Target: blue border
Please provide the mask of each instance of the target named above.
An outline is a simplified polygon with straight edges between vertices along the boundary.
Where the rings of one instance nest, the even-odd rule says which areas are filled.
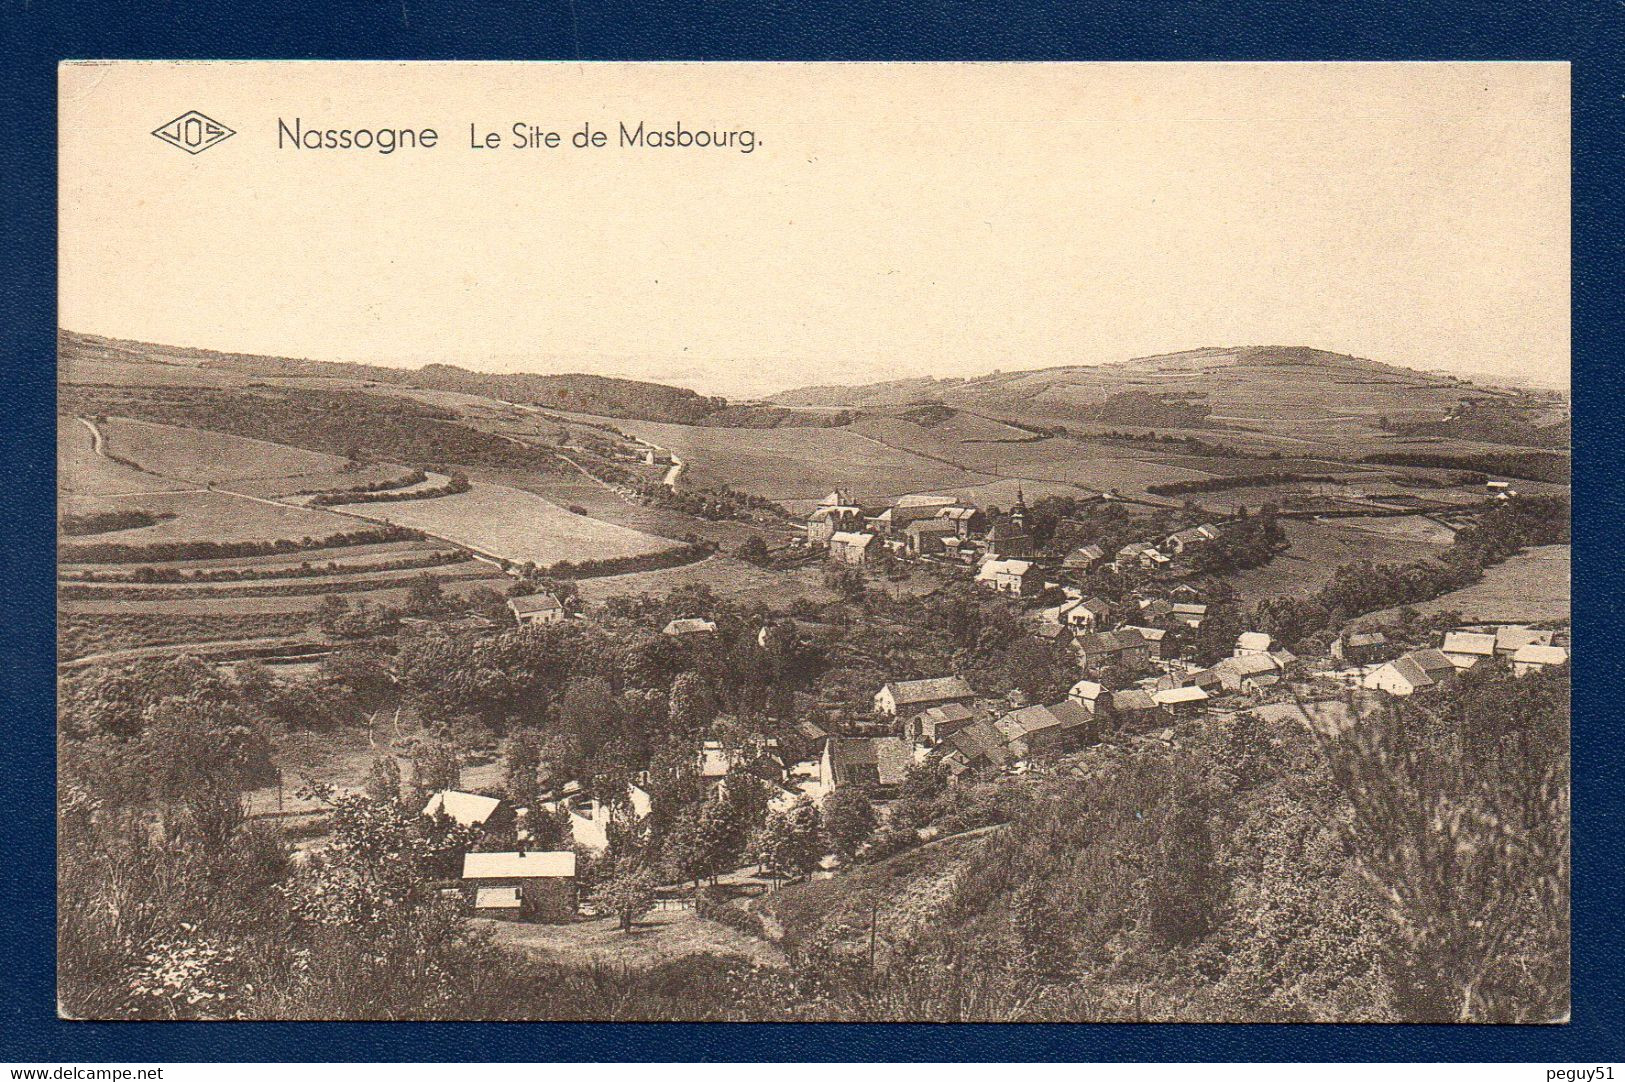
[[[254,1060],[324,1061],[545,1060],[1359,1060],[1595,1062],[1618,1058],[1623,1046],[1620,794],[1625,786],[1615,720],[1624,679],[1615,620],[1622,576],[1611,556],[1625,499],[1614,480],[1622,349],[1622,133],[1625,123],[1619,50],[1625,39],[1625,8],[1611,0],[1475,3],[1255,2],[1229,5],[1163,0],[944,0],[940,2],[746,3],[741,0],[507,2],[363,0],[242,4],[154,0],[141,4],[2,0],[5,242],[0,251],[0,336],[12,409],[5,428],[11,491],[22,499],[4,522],[3,566],[10,599],[3,620],[8,841],[0,913],[6,963],[0,973],[0,1058],[15,1062]],[[53,659],[55,68],[61,58],[988,60],[1508,60],[1573,60],[1575,177],[1574,352],[1577,457],[1575,634],[1585,655],[1575,695],[1574,1022],[1562,1027],[1238,1026],[1112,1026],[388,1024],[65,1024],[54,1018]]]

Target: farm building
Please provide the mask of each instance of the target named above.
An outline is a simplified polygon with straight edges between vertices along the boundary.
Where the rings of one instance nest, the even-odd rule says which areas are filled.
[[[970,769],[1002,769],[1012,761],[1012,755],[1005,742],[1004,736],[990,720],[981,719],[950,734],[946,740],[950,750],[943,755],[942,763],[955,775]]]
[[[555,623],[567,618],[568,612],[560,601],[551,594],[545,592],[511,598],[508,602],[508,608],[520,626]]]
[[[1567,649],[1555,646],[1535,644],[1528,644],[1517,650],[1511,658],[1514,675],[1520,676],[1568,663],[1569,653]]]
[[[1003,737],[1013,756],[1019,760],[1035,753],[1063,750],[1090,742],[1095,736],[1094,714],[1079,703],[1068,700],[1051,706],[1036,705],[1015,710],[998,719],[994,726]]]
[[[574,852],[528,852],[521,849],[513,852],[467,853],[463,859],[462,879],[466,895],[476,914],[497,919],[550,922],[568,922],[575,917],[577,907],[576,886],[576,856]]]
[[[1143,724],[1158,712],[1159,708],[1151,693],[1138,689],[1128,689],[1111,693],[1111,706],[1114,714],[1122,723],[1133,726]]]
[[[1079,572],[1088,572],[1099,566],[1107,558],[1105,553],[1098,545],[1094,544],[1073,549],[1062,561],[1061,568],[1066,571]]]
[[[1208,605],[1200,603],[1182,601],[1171,603],[1168,622],[1181,625],[1192,630],[1198,630],[1206,619],[1208,611]]]
[[[1267,652],[1226,658],[1214,665],[1211,671],[1217,677],[1224,691],[1255,694],[1279,682],[1280,663]]]
[[[764,649],[777,644],[788,644],[798,642],[823,642],[839,636],[842,630],[835,625],[793,618],[766,621],[757,633],[757,645]]]
[[[1137,632],[1147,644],[1147,653],[1149,658],[1158,659],[1163,657],[1163,646],[1167,633],[1166,629],[1131,625],[1124,625],[1117,630],[1124,632]]]
[[[1444,683],[1454,677],[1457,671],[1456,665],[1439,650],[1425,649],[1411,652],[1381,666],[1365,676],[1361,682],[1364,687],[1383,691],[1397,697],[1404,697]]]
[[[1042,622],[1035,630],[1035,634],[1040,638],[1064,647],[1071,644],[1075,638],[1075,633],[1072,628],[1050,622]]]
[[[1210,525],[1177,531],[1163,540],[1162,547],[1166,552],[1176,555],[1181,555],[1192,549],[1211,542],[1217,537],[1217,531]]]
[[[1121,666],[1133,672],[1148,666],[1150,658],[1150,645],[1137,631],[1120,630],[1112,632],[1101,632],[1083,636],[1076,640],[1075,645],[1084,675],[1093,675],[1112,665]]]
[[[873,708],[876,714],[899,719],[905,731],[909,729],[915,717],[932,707],[953,704],[968,707],[974,705],[976,695],[970,685],[959,675],[917,680],[888,682],[874,695]]]
[[[911,555],[920,556],[943,552],[945,548],[944,541],[950,537],[958,538],[954,522],[939,518],[931,518],[911,522],[903,531],[904,542],[907,550]]]
[[[603,853],[609,846],[609,828],[617,815],[626,816],[633,821],[640,821],[649,815],[652,809],[652,799],[648,792],[636,785],[628,784],[625,805],[619,808],[595,798],[580,796],[566,800],[544,802],[540,806],[544,812],[555,813],[561,809],[566,813],[573,846],[593,854]]]
[[[925,741],[933,744],[938,743],[954,732],[971,724],[983,715],[976,710],[959,702],[951,702],[943,705],[930,707],[916,715],[907,727],[908,736],[917,741]]]
[[[1153,700],[1162,711],[1170,716],[1185,717],[1200,713],[1209,699],[1208,693],[1196,685],[1159,690],[1153,694]]]
[[[1131,542],[1118,550],[1114,559],[1114,566],[1120,570],[1139,564],[1144,553],[1155,550],[1153,546],[1145,542]]]
[[[1333,657],[1353,665],[1365,665],[1379,660],[1388,647],[1388,639],[1383,632],[1344,632],[1331,644],[1331,652]]]
[[[673,637],[681,638],[714,635],[718,629],[714,621],[698,618],[678,618],[670,621],[663,627],[662,634]]]
[[[826,742],[820,764],[819,782],[829,790],[850,785],[874,785],[889,787],[900,783],[913,760],[910,744],[898,737],[855,737],[833,736]]]
[[[1496,634],[1496,655],[1501,656],[1511,656],[1524,647],[1529,645],[1550,646],[1553,642],[1553,631],[1517,626],[1498,627]]]
[[[830,558],[834,561],[854,566],[861,566],[869,560],[872,550],[872,544],[875,540],[875,534],[839,531],[832,534],[828,542]]]
[[[936,519],[950,523],[954,528],[955,535],[961,540],[968,540],[984,533],[987,528],[986,515],[974,506],[957,505],[944,507],[937,510]]]
[[[976,582],[1000,592],[1023,596],[1036,592],[1041,586],[1042,575],[1030,560],[989,558],[979,568],[975,578]]]
[[[910,525],[916,522],[935,519],[942,510],[956,506],[959,502],[953,497],[918,494],[912,494],[900,497],[896,504],[876,519],[892,536],[901,537]]]
[[[1272,647],[1272,640],[1269,635],[1261,632],[1243,632],[1236,640],[1233,656],[1239,658],[1253,655],[1268,654]]]
[[[807,543],[814,547],[826,547],[836,532],[852,532],[861,526],[863,521],[863,509],[855,504],[821,505],[809,515],[805,528]]]
[[[1496,635],[1487,632],[1451,631],[1445,633],[1442,640],[1441,652],[1455,664],[1458,669],[1470,669],[1482,662],[1493,660],[1496,654]]]

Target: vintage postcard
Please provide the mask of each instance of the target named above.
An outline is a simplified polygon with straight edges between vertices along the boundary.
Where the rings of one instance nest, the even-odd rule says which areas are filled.
[[[1569,71],[1567,64],[946,64],[133,62],[85,60],[60,65],[58,1003],[65,1019],[1562,1023],[1569,1013],[1570,650]]]

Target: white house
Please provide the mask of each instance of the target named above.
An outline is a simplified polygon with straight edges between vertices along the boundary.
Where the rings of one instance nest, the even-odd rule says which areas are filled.
[[[560,601],[551,594],[545,592],[511,598],[508,602],[508,608],[520,626],[560,622],[567,618],[568,613]]]
[[[1457,673],[1457,666],[1439,650],[1427,649],[1412,652],[1385,664],[1367,674],[1361,682],[1364,687],[1383,691],[1397,697],[1404,697],[1439,685],[1447,681]]]
[[[832,534],[829,540],[829,553],[832,560],[851,565],[861,565],[866,562],[870,555],[871,545],[875,539],[874,534],[839,531]]]
[[[1080,680],[1071,687],[1067,698],[1082,705],[1092,713],[1097,710],[1101,697],[1109,694],[1101,683],[1087,680]]]
[[[991,558],[983,562],[975,577],[976,582],[1000,592],[1005,592],[1020,596],[1036,592],[1041,586],[1041,575],[1031,560]]]
[[[975,701],[975,692],[962,676],[946,676],[919,680],[887,682],[874,696],[873,707],[876,714],[899,718],[907,722],[930,707],[956,703],[970,707]]]

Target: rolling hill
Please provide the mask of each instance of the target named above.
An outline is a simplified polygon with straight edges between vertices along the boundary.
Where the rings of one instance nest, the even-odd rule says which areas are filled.
[[[1097,366],[1070,366],[992,374],[964,380],[902,380],[855,387],[815,386],[784,392],[767,400],[773,404],[801,409],[883,409],[934,403],[1022,424],[1071,427],[1114,426],[1249,432],[1295,441],[1344,436],[1376,440],[1456,438],[1482,442],[1550,447],[1555,443],[1549,396],[1524,402],[1521,392],[1483,387],[1452,376],[1419,371],[1307,347],[1261,346],[1198,349]],[[1468,407],[1489,405],[1500,422],[1493,430],[1446,424]]]

